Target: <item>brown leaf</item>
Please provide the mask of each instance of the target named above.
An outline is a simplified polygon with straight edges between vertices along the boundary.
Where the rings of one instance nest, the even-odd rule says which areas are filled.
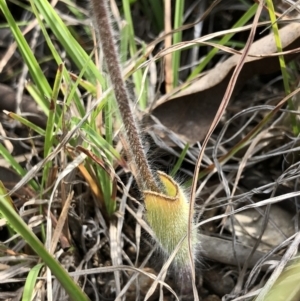
[[[193,143],[196,141],[200,141],[204,138],[217,111],[233,71],[240,58],[240,54],[236,54],[217,66],[186,89],[182,91],[174,97],[167,99],[164,97],[157,101],[152,113],[156,117],[167,127],[178,134],[182,136],[184,140]],[[248,58],[241,72],[234,90],[233,96],[241,89],[247,80],[258,74],[270,74],[280,69],[278,57],[274,55],[277,51],[273,33],[253,43],[250,50]],[[300,24],[296,23],[292,23],[280,29],[280,35],[283,51],[296,50],[285,55],[286,62],[290,61],[296,56],[300,46]]]

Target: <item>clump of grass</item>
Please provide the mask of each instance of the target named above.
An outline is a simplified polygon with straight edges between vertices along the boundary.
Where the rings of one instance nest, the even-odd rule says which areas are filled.
[[[55,168],[54,160],[61,153],[68,164],[61,164],[66,170],[61,170],[56,180],[52,195],[63,178],[77,167],[81,175],[90,188],[107,224],[114,220],[116,210],[118,210],[116,192],[117,188],[115,170],[116,166],[126,166],[114,143],[115,117],[112,113],[115,109],[110,84],[93,60],[94,51],[87,53],[71,35],[71,31],[64,23],[55,10],[47,1],[31,0],[31,9],[38,21],[44,37],[58,70],[53,84],[46,78],[30,48],[17,26],[4,1],[0,1],[0,6],[11,28],[23,59],[28,67],[32,81],[25,87],[45,113],[47,120],[46,129],[40,128],[14,113],[7,114],[44,138],[43,161],[28,173],[0,143],[0,153],[23,178],[19,186],[28,182],[37,195],[48,197],[46,190],[51,188],[48,177]],[[194,280],[190,275],[190,254],[193,258],[197,256],[198,237],[197,231],[193,229],[188,237],[188,229],[194,225],[193,214],[183,189],[173,178],[181,163],[188,146],[169,176],[161,172],[156,172],[151,169],[139,140],[139,132],[135,130],[135,121],[126,121],[126,115],[124,125],[130,123],[134,126],[126,130],[127,136],[134,135],[138,138],[129,142],[128,158],[132,161],[137,158],[135,169],[139,171],[136,178],[145,202],[147,220],[166,257],[173,257],[176,270],[180,269],[183,275],[179,286]],[[50,251],[42,248],[40,242],[28,229],[14,210],[11,202],[2,186],[1,206],[4,216],[12,226],[29,244],[46,264],[72,297],[76,300],[88,300],[85,295],[66,273],[61,273],[61,266],[54,262]],[[147,78],[138,67],[145,58],[136,46],[129,1],[123,1],[123,7],[127,23],[121,30],[121,62],[126,63],[127,47],[134,58],[130,74],[132,75],[137,94],[141,96],[140,106],[145,109],[147,102]],[[219,163],[225,163],[251,140],[274,115],[286,99],[269,114],[241,141],[226,154],[219,159]],[[44,265],[38,265],[27,275],[25,298],[30,299],[33,293],[34,284]],[[70,72],[63,63],[61,55],[49,33],[49,29],[66,52],[68,57],[79,71],[79,75]],[[174,37],[173,44],[182,42],[180,27],[183,23],[183,2],[179,3],[175,9],[176,20],[173,28],[179,28]],[[190,75],[187,81],[200,73],[212,59],[218,50],[214,48]],[[174,82],[176,88],[180,64],[180,52],[176,51],[173,56]],[[233,27],[242,26],[252,17],[258,5],[254,4]],[[85,93],[90,95],[91,105],[88,113],[82,99]],[[118,91],[118,84],[114,84],[115,95],[124,97],[128,94],[123,88]],[[199,174],[202,178],[213,171],[215,167],[213,164]],[[117,54],[111,63],[107,62],[109,72],[110,66],[119,65]],[[233,34],[229,34],[220,40],[220,44],[228,43]],[[44,237],[47,247],[52,238],[48,231]],[[78,19],[84,16],[73,8],[72,10]],[[158,30],[162,30],[164,22],[157,22],[156,26]],[[162,12],[157,9],[154,13],[158,20]],[[40,178],[36,177],[38,171],[44,168]],[[119,73],[118,78],[119,83],[123,81],[123,77]],[[116,284],[118,294],[121,285]],[[48,206],[51,211],[51,197]],[[156,3],[144,0],[143,3]],[[113,228],[114,222],[109,225]],[[116,78],[112,75],[112,81]]]
[[[113,118],[112,109],[108,101],[110,97],[108,93],[93,104],[92,108],[88,113],[83,105],[79,88],[96,97],[96,81],[106,86],[104,78],[88,54],[71,35],[69,30],[50,3],[43,1],[30,1],[31,8],[38,21],[47,45],[58,68],[53,87],[45,76],[39,65],[38,61],[17,25],[5,2],[1,0],[0,7],[8,23],[23,59],[28,68],[32,81],[25,87],[43,111],[47,119],[46,129],[41,128],[15,113],[7,112],[8,116],[16,120],[29,129],[41,135],[44,139],[43,160],[28,173],[0,143],[0,153],[23,178],[18,185],[18,188],[28,182],[37,195],[45,198],[49,195],[45,192],[52,184],[50,175],[55,169],[53,160],[60,152],[65,157],[73,158],[75,162],[82,157],[75,149],[80,144],[94,160],[72,165],[60,173],[55,186],[57,188],[60,180],[78,166],[83,176],[89,184],[95,197],[98,201],[98,206],[102,208],[103,214],[108,220],[116,211],[116,182],[112,172],[113,166],[116,162],[123,164],[119,152],[113,147]],[[55,276],[73,300],[83,301],[89,299],[77,284],[54,258],[51,251],[51,233],[42,225],[43,238],[49,249],[45,249],[41,242],[33,233],[9,204],[9,198],[2,186],[1,191],[1,213],[11,227],[19,234],[38,255]],[[50,37],[48,27],[56,37],[74,63],[81,72],[77,77],[68,71],[63,63],[59,50]],[[37,266],[29,275],[26,284],[26,300],[31,299],[36,278],[41,271],[41,266]],[[104,112],[106,124],[105,137],[98,128],[98,117]],[[64,118],[70,114],[70,108],[77,113],[69,119]],[[42,167],[43,171],[40,177],[35,177]],[[86,139],[83,143],[80,135],[84,135]],[[48,215],[51,211],[51,199],[50,201]],[[45,212],[42,206],[40,212]],[[39,16],[43,16],[43,21]],[[77,131],[78,135],[74,135]]]

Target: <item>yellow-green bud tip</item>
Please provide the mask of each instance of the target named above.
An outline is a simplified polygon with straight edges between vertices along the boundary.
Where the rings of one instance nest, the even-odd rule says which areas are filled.
[[[165,189],[165,194],[156,193],[151,191],[144,191],[144,198],[146,209],[146,218],[163,250],[168,255],[170,255],[184,236],[187,235],[189,219],[189,204],[185,195],[182,189],[174,179],[162,172],[158,172],[158,175]],[[175,257],[175,264],[182,267],[188,265],[189,261],[188,239],[187,236],[182,243],[180,248]],[[197,242],[197,232],[195,229],[192,234],[192,243],[193,253],[195,253]]]

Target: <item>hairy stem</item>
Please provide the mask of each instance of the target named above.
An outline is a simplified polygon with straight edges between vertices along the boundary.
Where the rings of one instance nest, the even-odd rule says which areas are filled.
[[[91,0],[92,8],[97,29],[100,36],[100,41],[111,82],[113,86],[115,95],[122,120],[124,124],[126,134],[130,147],[130,155],[135,165],[136,170],[140,172],[137,176],[141,178],[141,180],[137,180],[141,190],[149,190],[155,192],[161,192],[156,176],[151,172],[138,131],[130,106],[129,94],[128,93],[122,75],[117,50],[115,43],[107,5],[108,0]]]

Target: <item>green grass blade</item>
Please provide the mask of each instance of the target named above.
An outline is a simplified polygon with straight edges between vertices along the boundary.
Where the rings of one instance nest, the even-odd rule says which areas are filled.
[[[137,52],[134,30],[131,13],[130,6],[130,2],[127,0],[122,0],[125,18],[128,24],[129,30],[128,28],[129,36],[129,47],[131,57],[135,56]],[[135,85],[136,93],[140,97],[139,102],[141,109],[145,109],[147,105],[147,96],[146,89],[142,85],[142,79],[143,77],[142,70],[136,70],[136,71],[133,75],[133,80]],[[121,56],[124,55],[121,52]]]
[[[213,48],[193,71],[190,75],[188,79],[189,80],[193,79],[194,78],[199,74],[202,72],[202,71],[217,53],[218,53],[219,49],[217,48]],[[254,16],[257,9],[258,4],[253,4],[243,15],[233,26],[232,28],[236,28],[240,27],[244,25]],[[234,33],[230,34],[228,34],[223,37],[219,42],[220,45],[224,45],[229,42],[229,41],[234,35]]]
[[[164,13],[163,15],[164,10],[162,5],[162,1],[152,0],[142,0],[142,3],[141,8],[149,20],[154,20],[153,24],[157,34],[164,30]],[[150,10],[149,8],[150,5]]]
[[[50,101],[49,114],[49,116],[47,122],[45,139],[44,146],[44,158],[46,158],[50,153],[52,148],[53,142],[52,144],[53,139],[54,127],[55,123],[56,107],[56,103],[58,96],[60,88],[61,82],[62,82],[64,65],[60,64],[56,75],[53,90],[52,97]],[[44,175],[46,175],[48,171],[46,167],[44,170]],[[48,164],[45,165],[49,168]],[[47,162],[50,163],[52,162]]]
[[[126,24],[122,27],[120,34],[120,59],[122,64],[124,64],[126,62],[127,58],[127,50],[129,46],[129,26],[130,25]]]
[[[23,292],[22,301],[31,301],[33,296],[35,285],[40,271],[44,265],[43,263],[39,264],[38,264],[32,268],[29,272],[25,283]]]
[[[25,62],[28,67],[30,74],[38,88],[41,95],[47,94],[48,97],[52,94],[51,88],[40,67],[29,46],[20,30],[17,26],[13,17],[6,4],[5,0],[0,0],[0,7],[9,25],[13,35],[17,43],[20,52]],[[46,114],[47,112],[47,104],[44,98],[42,108]]]
[[[91,95],[96,95],[96,86],[93,84],[87,81],[82,79],[83,78],[79,78],[79,83],[78,85],[82,87],[87,92],[93,94]],[[77,81],[78,80],[78,76],[73,73],[68,72],[71,78],[73,81]]]
[[[58,100],[58,96],[63,77],[64,64],[62,63],[60,64],[59,64],[56,75],[54,83],[53,90],[52,98],[54,101]]]
[[[52,99],[50,101],[49,116],[47,120],[46,133],[44,143],[44,158],[45,158],[51,153],[53,145],[54,124],[55,124],[56,103],[56,100]],[[49,169],[50,169],[52,165],[52,161],[50,159],[45,165],[43,171],[42,183],[42,187],[44,187],[44,186],[47,181],[49,173]]]
[[[179,50],[172,53],[172,60],[173,80],[173,86],[176,87],[178,86],[179,76],[180,59],[180,55],[181,51]],[[177,29],[181,27],[183,23],[184,7],[185,0],[180,0],[182,1],[176,1],[175,14],[174,25],[174,29]],[[174,33],[173,40],[173,44],[176,44],[182,41],[182,31],[177,31],[179,32]]]
[[[27,225],[16,212],[11,204],[13,202],[7,194],[6,190],[1,181],[0,182],[0,208],[1,212],[6,220],[13,229],[22,236],[22,237],[51,270],[55,276],[69,295],[72,300],[77,301],[88,301],[89,299],[81,289],[72,279],[67,272],[56,260],[51,254],[49,254],[41,242]]]
[[[71,34],[67,27],[58,15],[57,13],[48,1],[44,0],[34,0],[34,3],[41,14],[44,17],[45,21],[48,25],[67,53],[74,62],[79,70],[82,70],[86,65],[85,76],[89,81],[95,84],[95,78],[103,85],[104,80],[101,74],[89,56],[79,44]]]
[[[180,168],[185,157],[189,147],[189,144],[187,143],[181,153],[180,156],[172,170],[171,169],[170,176],[173,177],[174,177]]]
[[[98,178],[100,182],[100,185],[103,195],[105,206],[106,211],[109,217],[114,213],[116,208],[116,204],[115,201],[112,200],[112,184],[113,184],[110,177],[104,169],[100,167],[96,167],[97,180]]]
[[[113,122],[112,107],[112,103],[111,101],[107,101],[104,109],[105,123],[105,139],[111,146],[113,143]]]
[[[110,216],[115,212],[116,207],[116,203],[112,199],[112,194],[113,184],[109,175],[105,171],[101,169],[102,177],[102,187],[104,199],[106,205],[106,209],[108,213],[109,217]],[[105,107],[104,106],[105,126],[105,140],[111,145],[113,145],[113,116],[112,112],[113,106],[113,102],[111,101],[107,101]],[[108,161],[112,164],[112,158],[108,157]]]
[[[55,48],[49,35],[43,23],[40,18],[40,17],[33,0],[30,0],[33,11],[34,12],[44,36],[48,46],[58,66],[61,66],[63,63],[61,58],[59,54]],[[59,81],[54,84],[54,89],[56,89],[56,96],[52,95],[52,99],[56,100],[58,95],[59,89],[58,85],[60,85],[63,75],[65,80],[69,85],[73,85],[70,77],[69,74],[65,68],[60,68],[62,69],[58,69],[61,73]],[[81,114],[81,116],[84,116],[85,112],[84,108],[81,102],[77,96],[78,95],[74,95],[75,104],[78,110]],[[86,70],[87,66],[87,64],[86,63],[83,67],[81,72],[83,75]],[[57,107],[58,115],[61,116],[61,111],[59,107]],[[56,121],[58,121],[58,118],[56,118]],[[72,43],[72,41],[69,42]],[[73,46],[76,47],[76,45]]]
[[[163,11],[164,11],[163,7],[162,2],[155,0],[148,0],[149,3],[151,7],[151,11],[152,11],[155,18],[156,23],[158,28],[158,32],[162,31],[164,28],[164,16]]]
[[[272,24],[272,28],[278,52],[282,52],[283,51],[278,27],[276,20],[276,16],[272,0],[267,0],[266,3],[268,8],[269,14]],[[279,55],[279,60],[285,91],[286,95],[290,95],[291,91],[289,83],[289,75],[286,67],[285,60],[283,55]],[[291,120],[292,128],[295,135],[298,135],[300,131],[299,126],[297,123],[296,115],[292,114],[290,116]],[[288,102],[288,108],[291,110],[295,110],[293,103],[291,99],[289,99]]]
[[[49,112],[49,104],[48,99],[49,99],[51,94],[49,94],[49,98],[46,94],[41,94],[39,91],[38,87],[36,86],[31,82],[27,82],[25,85],[25,87],[26,89],[37,104],[40,109],[41,107],[46,116],[48,116]],[[47,100],[46,98],[47,96]]]
[[[76,80],[75,83],[73,82],[70,83],[71,87],[70,91],[68,91],[68,94],[66,98],[66,106],[69,106],[73,100],[79,113],[82,117],[84,116],[86,112],[81,100],[76,92],[76,91],[81,80],[88,67],[87,63],[81,70],[79,75]]]
[[[113,148],[112,144],[108,143],[107,140],[102,137],[90,124],[84,123],[82,127],[88,138],[94,145],[95,143],[95,147],[102,150],[105,154],[107,156],[108,160],[111,160],[114,156],[117,160],[121,161],[121,157],[119,153]],[[71,126],[73,127],[77,125],[79,121],[79,119],[74,117],[71,120]]]
[[[43,136],[45,136],[45,131],[41,128],[28,120],[17,114],[12,112],[4,111],[8,116],[14,120],[16,120],[18,121],[25,126],[39,134]]]

